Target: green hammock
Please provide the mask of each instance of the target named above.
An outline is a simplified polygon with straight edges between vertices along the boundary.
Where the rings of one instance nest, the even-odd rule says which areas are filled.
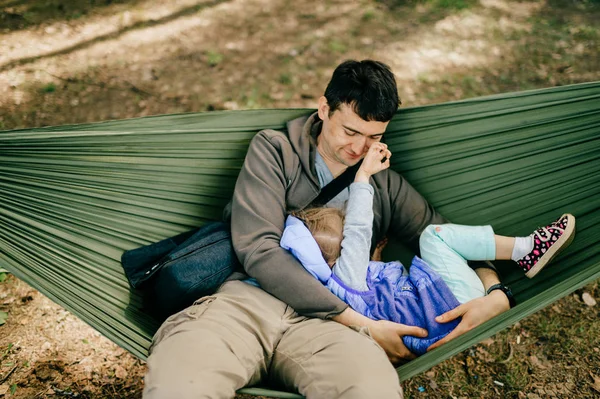
[[[305,109],[233,111],[161,116],[109,122],[0,132],[0,265],[72,312],[113,341],[144,360],[157,322],[140,311],[141,298],[130,290],[119,263],[122,251],[162,239],[219,218],[223,207],[228,203],[249,142],[255,133],[263,128],[284,129],[286,121],[311,112]],[[525,317],[600,276],[600,253],[598,249],[600,217],[600,82],[595,82],[400,110],[389,126],[385,139],[394,155],[392,168],[400,172],[449,219],[464,224],[491,224],[503,235],[524,234],[567,211],[577,216],[577,237],[567,251],[532,281],[513,268],[498,264],[502,279],[511,286],[520,305],[432,352],[397,369],[401,379],[408,379]],[[240,392],[291,398],[299,395],[248,387]]]

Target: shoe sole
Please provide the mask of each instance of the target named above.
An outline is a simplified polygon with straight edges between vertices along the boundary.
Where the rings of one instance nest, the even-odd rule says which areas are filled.
[[[564,214],[557,220],[561,220],[565,217],[568,217],[567,227],[562,235],[538,261],[526,274],[526,277],[533,278],[537,274],[555,257],[572,242],[575,236],[575,217],[570,214]]]

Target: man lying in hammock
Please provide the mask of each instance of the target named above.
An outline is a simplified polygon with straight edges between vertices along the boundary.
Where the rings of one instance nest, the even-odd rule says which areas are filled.
[[[441,344],[433,345],[447,336],[458,324],[458,320],[443,324],[435,322],[437,316],[451,311],[460,312],[460,305],[485,295],[486,291],[475,273],[467,264],[467,260],[512,260],[531,278],[541,271],[561,250],[567,247],[575,235],[575,217],[566,213],[556,221],[535,231],[527,237],[508,237],[496,235],[491,226],[470,226],[450,224],[428,226],[420,237],[420,251],[422,259],[415,256],[408,273],[399,261],[383,263],[380,255],[386,240],[377,245],[373,258],[369,262],[372,233],[374,188],[370,183],[370,176],[390,167],[391,153],[385,144],[377,142],[371,145],[349,189],[349,197],[345,209],[317,207],[295,212],[287,218],[280,245],[291,252],[310,273],[341,299],[359,313],[376,320],[388,320],[407,325],[421,327],[429,331],[426,338],[404,336],[403,341],[407,348],[416,355],[421,355]]]
[[[427,337],[427,330],[383,320],[375,321],[356,312],[310,275],[294,257],[279,245],[288,212],[305,209],[329,182],[362,159],[372,144],[380,141],[399,104],[395,80],[390,68],[378,61],[346,61],[336,68],[323,96],[319,99],[317,113],[290,121],[285,132],[266,130],[260,132],[253,138],[235,187],[233,198],[225,213],[231,223],[233,246],[246,272],[225,282],[213,296],[201,298],[194,305],[166,320],[155,336],[148,362],[144,398],[232,398],[238,388],[264,382],[295,390],[309,398],[402,398],[398,376],[392,364],[415,357],[403,343],[403,336]],[[373,176],[374,194],[373,238],[378,241],[385,236],[394,236],[417,252],[420,235],[428,225],[446,222],[402,176],[388,169]],[[503,290],[493,290],[490,294],[465,303],[458,310],[441,316],[443,323],[462,317],[460,324],[443,340],[448,341],[509,309],[509,299]],[[486,290],[500,282],[495,271],[481,263],[475,272]],[[349,196],[347,188],[326,205],[342,207]],[[249,276],[255,278],[261,289],[247,282]]]

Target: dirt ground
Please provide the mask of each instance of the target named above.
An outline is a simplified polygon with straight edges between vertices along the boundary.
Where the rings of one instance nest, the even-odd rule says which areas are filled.
[[[0,0],[0,129],[6,129],[96,121],[167,113],[272,107],[314,107],[332,71],[340,61],[350,58],[376,58],[389,64],[396,73],[403,106],[434,103],[496,93],[600,80],[600,4],[595,0],[444,0],[384,1],[194,0],[153,1],[147,0]],[[451,398],[579,398],[600,397],[600,310],[598,281],[487,340],[403,384],[407,397]],[[10,275],[0,286],[0,312],[7,313],[6,323],[0,326],[0,398],[141,398],[145,365],[25,284]]]

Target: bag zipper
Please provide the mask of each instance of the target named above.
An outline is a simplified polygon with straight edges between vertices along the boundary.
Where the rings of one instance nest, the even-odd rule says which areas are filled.
[[[152,274],[156,270],[165,266],[174,261],[183,259],[189,256],[193,253],[200,248],[208,248],[227,239],[229,237],[223,237],[213,242],[208,245],[200,247],[197,247],[186,253],[173,259],[167,259],[159,261],[159,262],[151,267],[145,274],[147,276]]]

